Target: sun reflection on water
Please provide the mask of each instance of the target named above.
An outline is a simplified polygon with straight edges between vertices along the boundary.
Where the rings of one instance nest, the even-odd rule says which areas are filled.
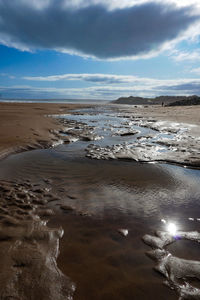
[[[164,225],[165,223],[165,227],[167,231],[170,235],[175,236],[177,232],[177,225],[175,223],[166,221],[165,219],[161,219],[161,221]]]
[[[166,229],[167,227],[167,230],[169,233],[170,234],[173,236],[175,236],[177,232],[177,225],[174,223],[170,223],[172,222],[168,223]]]

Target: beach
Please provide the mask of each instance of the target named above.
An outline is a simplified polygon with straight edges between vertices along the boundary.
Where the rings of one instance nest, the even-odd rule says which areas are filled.
[[[0,103],[0,110],[0,198],[0,265],[2,271],[0,277],[1,299],[40,300],[58,299],[91,300],[108,300],[157,299],[176,300],[183,292],[186,299],[190,299],[191,290],[199,295],[198,285],[188,279],[185,286],[182,280],[195,274],[199,278],[200,269],[198,259],[199,250],[197,241],[199,236],[190,233],[199,231],[199,200],[200,194],[199,147],[200,107],[163,107],[159,106],[91,105],[20,103]],[[167,224],[175,224],[180,234],[177,239],[167,231]],[[162,263],[163,269],[156,272],[153,269],[158,261]],[[195,260],[195,269],[188,270],[187,265]],[[167,255],[172,258],[172,262],[165,259]]]
[[[173,107],[165,106],[164,107],[157,105],[149,105],[145,106],[139,107],[141,106],[137,106],[136,110],[138,114],[142,115],[145,117],[154,117],[156,120],[173,122],[190,124],[194,125],[198,125],[197,126],[192,128],[192,133],[198,136],[199,136],[199,129],[198,127],[200,125],[200,107],[199,105],[195,106],[171,106]]]
[[[0,103],[0,145],[0,157],[16,151],[14,150],[20,151],[20,149],[35,145],[35,149],[40,143],[49,143],[56,137],[50,132],[59,128],[60,128],[60,124],[54,119],[45,117],[46,115],[67,113],[71,109],[77,109],[83,107],[87,107],[88,105],[61,104],[29,103]],[[135,115],[142,115],[145,117],[153,117],[159,120],[161,120],[186,123],[200,126],[200,106],[172,107],[164,107],[155,105],[153,106],[139,106],[132,108]],[[193,133],[198,135],[199,131],[198,126],[191,129]]]
[[[200,5],[198,0],[173,0],[107,1],[103,0],[77,1],[36,0],[32,1],[18,0],[0,0],[0,253],[0,300],[200,300],[200,261],[199,257],[200,225],[200,83],[199,45]]]
[[[35,148],[48,147],[57,138],[50,132],[61,127],[55,119],[46,117],[48,115],[57,114],[61,113],[66,112],[71,109],[76,109],[81,107],[85,107],[87,105],[57,104],[47,104],[43,103],[39,104],[33,103],[0,103],[0,124],[1,122],[0,131],[0,157],[4,157],[11,153],[19,152],[25,150],[31,147]]]

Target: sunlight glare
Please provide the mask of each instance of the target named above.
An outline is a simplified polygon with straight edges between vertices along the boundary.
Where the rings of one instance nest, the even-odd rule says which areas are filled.
[[[173,223],[169,223],[167,226],[167,230],[171,235],[175,235],[177,231],[177,226]]]

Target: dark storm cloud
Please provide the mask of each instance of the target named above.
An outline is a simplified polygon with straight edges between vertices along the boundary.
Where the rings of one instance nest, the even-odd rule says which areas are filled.
[[[14,0],[0,0],[0,39],[1,43],[21,49],[25,48],[34,49],[52,49],[72,51],[100,58],[116,58],[148,53],[149,51],[158,49],[164,42],[175,39],[180,33],[188,28],[195,21],[197,17],[191,16],[191,10],[188,8],[177,8],[166,4],[148,3],[121,9],[109,10],[106,7],[94,4],[84,8],[75,9],[63,7],[64,0],[51,0],[47,6],[40,9],[30,5],[30,1]]]

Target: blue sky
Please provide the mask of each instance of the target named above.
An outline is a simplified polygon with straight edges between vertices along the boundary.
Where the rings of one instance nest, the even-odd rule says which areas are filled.
[[[123,0],[72,0],[0,0],[0,93],[3,98],[74,98],[111,100],[123,96],[135,96],[152,97],[162,95],[185,95],[200,94],[200,5],[198,0]]]

